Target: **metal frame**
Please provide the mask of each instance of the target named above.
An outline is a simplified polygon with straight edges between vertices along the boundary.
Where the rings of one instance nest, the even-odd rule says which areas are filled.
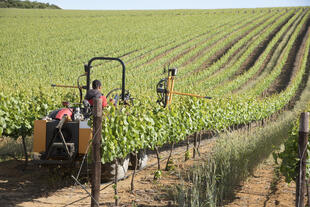
[[[67,143],[65,140],[64,136],[62,132],[62,128],[67,118],[67,116],[63,116],[61,120],[59,122],[56,127],[58,130],[57,134],[49,141],[48,146],[45,152],[42,156],[41,159],[44,160],[48,160],[50,156],[51,151],[53,147],[53,144],[55,144],[55,139],[58,133],[59,135],[60,133],[61,141],[62,141],[61,143],[65,149],[66,155],[70,163],[73,159],[72,158],[77,154],[78,150],[79,149],[75,149],[75,153],[74,154],[70,153],[68,148],[68,144],[73,144],[71,143]]]
[[[157,103],[161,104],[164,108],[172,103],[172,100],[173,94],[179,95],[183,95],[188,96],[200,98],[210,99],[212,98],[208,96],[204,96],[188,93],[186,93],[173,91],[174,87],[174,83],[177,72],[177,68],[171,68],[173,69],[168,69],[168,77],[160,80],[157,85],[157,93],[159,98],[157,101]]]
[[[81,104],[83,100],[83,96],[82,89],[86,89],[86,91],[90,90],[90,72],[92,67],[91,64],[96,60],[102,60],[117,61],[121,64],[122,68],[122,79],[121,94],[121,98],[124,103],[125,99],[125,92],[126,94],[125,85],[125,75],[126,70],[124,62],[120,59],[119,58],[107,57],[94,57],[88,61],[88,64],[85,64],[84,67],[85,73],[79,76],[77,80],[77,86],[60,85],[54,84],[50,85],[53,87],[75,88],[79,89],[80,97],[80,104]],[[80,86],[79,81],[82,76],[86,76],[86,86]]]
[[[120,59],[119,58],[105,57],[94,57],[88,61],[88,64],[84,66],[84,67],[86,73],[87,81],[86,90],[88,91],[90,88],[90,70],[92,67],[91,65],[93,61],[98,60],[103,60],[118,61],[122,66],[122,92],[121,97],[122,101],[125,101],[125,66],[124,62]]]

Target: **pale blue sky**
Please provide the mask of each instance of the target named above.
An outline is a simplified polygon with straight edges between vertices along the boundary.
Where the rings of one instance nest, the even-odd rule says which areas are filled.
[[[230,8],[246,8],[269,7],[280,7],[303,6],[310,6],[310,0],[36,0],[42,2],[46,2],[57,5],[64,9],[96,10],[130,10],[153,9],[207,9]]]

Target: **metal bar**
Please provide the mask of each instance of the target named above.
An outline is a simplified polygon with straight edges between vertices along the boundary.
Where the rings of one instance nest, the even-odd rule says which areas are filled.
[[[43,165],[41,164],[52,165],[62,165],[71,164],[72,162],[72,160],[34,160],[31,162],[35,164],[39,164]]]
[[[173,103],[172,102],[172,98],[174,86],[174,76],[170,76],[171,80],[170,81],[170,89],[169,90],[170,92],[169,97],[170,95],[169,100],[169,104]]]
[[[81,186],[92,199],[96,204],[98,207],[99,205],[99,204],[97,200],[95,200],[95,199],[87,190],[73,175],[70,176],[75,180],[75,181],[77,184]]]
[[[86,75],[86,87],[87,93],[90,88],[90,64],[89,66],[85,64],[84,67],[84,68]]]
[[[65,140],[63,135],[61,131],[61,129],[59,129],[59,132],[61,136],[63,146],[64,146],[66,152],[69,159],[70,161],[72,158],[72,156],[71,156],[69,151]]]
[[[167,83],[167,91],[166,89],[167,95],[166,93],[167,97],[167,104],[168,106],[170,102],[169,97],[170,99],[170,89],[169,91],[170,87],[170,77],[168,74]]]
[[[67,117],[66,114],[65,114],[59,122],[56,127],[57,129],[61,129]]]
[[[58,129],[58,133],[60,134],[62,142],[66,152],[69,159],[71,160],[70,152],[69,152],[65,139],[61,130],[62,130],[63,125],[65,122],[67,118],[67,116],[63,116],[62,118],[56,127]]]
[[[95,57],[91,59],[90,59],[87,66],[86,66],[89,70],[91,67],[91,63],[96,60],[114,60],[119,62],[122,66],[122,93],[121,97],[124,102],[125,98],[125,66],[124,62],[120,59],[119,58],[105,57]],[[90,76],[88,73],[87,78],[88,82],[87,83],[89,88],[89,84]]]
[[[57,87],[70,88],[81,88],[83,87],[73,86],[67,85],[63,85],[51,84],[52,87]]]
[[[170,93],[171,95],[170,86],[171,78],[168,74],[167,85],[167,94],[168,92],[167,97],[168,95],[167,105],[170,105],[171,101],[170,103]]]
[[[183,95],[195,97],[202,98],[211,98],[209,97],[204,96],[193,94],[180,92],[170,91],[170,93],[179,95]]]
[[[86,71],[85,73],[79,76],[77,80],[77,85],[79,90],[80,98],[80,106],[82,104],[83,98],[83,92],[82,91],[83,87],[81,86],[80,85],[80,78],[84,76],[87,76],[88,74]],[[87,86],[86,87],[87,89]]]
[[[46,155],[44,158],[44,160],[48,160],[51,152],[52,143],[53,144],[56,137],[58,133],[56,133],[49,142],[48,145],[48,146],[45,153]]]

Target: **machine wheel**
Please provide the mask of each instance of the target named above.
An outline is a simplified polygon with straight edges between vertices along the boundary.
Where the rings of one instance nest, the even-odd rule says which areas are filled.
[[[108,98],[106,99],[110,98],[114,98],[115,95],[120,95],[121,94],[121,90],[123,89],[120,88],[117,88],[113,89],[107,93],[106,97]]]
[[[121,99],[122,89],[120,88],[116,88],[114,89],[113,89],[107,93],[106,97],[108,100],[112,99],[116,99],[117,96],[117,101]],[[125,90],[125,103],[131,105],[133,105],[133,98],[130,97],[130,94],[128,90]]]
[[[115,163],[113,162],[109,163],[106,163],[102,165],[102,167],[101,172],[102,170],[101,177],[101,182],[106,182],[111,181],[115,179]],[[117,174],[118,180],[123,179],[126,175],[128,168],[129,160],[129,156],[126,156],[128,157],[122,159],[118,159],[118,176]]]
[[[140,150],[138,153],[138,163],[137,163],[136,162],[135,156],[132,154],[130,154],[130,162],[133,169],[135,168],[136,164],[137,164],[137,168],[139,170],[144,169],[147,165],[148,157],[146,151],[147,150]]]

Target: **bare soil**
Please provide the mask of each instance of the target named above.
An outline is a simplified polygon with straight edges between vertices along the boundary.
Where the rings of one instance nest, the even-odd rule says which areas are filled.
[[[310,27],[308,25],[310,24],[310,20],[309,18],[306,24],[305,23],[289,54],[288,59],[278,78],[276,79],[272,85],[266,92],[269,96],[275,93],[279,93],[283,90],[285,90],[287,86],[288,86],[292,79],[294,74],[297,72],[301,65],[301,61],[304,55],[304,53],[306,42],[309,36],[310,31]]]
[[[241,66],[234,76],[237,76],[242,74],[254,65],[256,61],[264,51],[267,48],[268,44],[272,39],[280,30],[289,20],[293,15],[293,14],[288,17],[276,28],[271,32],[267,38],[263,40],[259,47],[256,48],[250,56]],[[269,60],[271,57],[271,55],[269,54],[261,67],[261,68],[265,67],[266,63],[270,61]],[[269,27],[267,27],[261,32],[257,34],[259,35],[254,36],[251,40],[255,39],[261,34],[262,34],[267,31]],[[277,20],[274,20],[270,25],[274,24]],[[274,49],[275,51],[275,46],[272,51],[269,53],[273,53]],[[282,15],[278,18],[280,18],[284,15]]]
[[[78,185],[74,185],[73,180],[59,168],[44,168],[30,163],[24,171],[24,161],[9,160],[0,163],[0,202],[1,206],[22,206],[26,207],[47,206],[90,206],[91,199],[85,191]],[[176,146],[173,152],[174,170],[168,171],[163,170],[162,178],[158,180],[154,181],[154,173],[157,169],[157,159],[154,153],[149,154],[149,158],[148,167],[138,172],[135,178],[135,189],[133,194],[130,189],[132,170],[129,169],[127,178],[118,182],[119,202],[120,206],[174,206],[175,204],[171,195],[171,190],[177,184],[182,182],[178,175],[187,170],[196,163],[201,160],[198,156],[187,161],[184,160],[186,145]],[[225,206],[227,207],[244,206],[294,206],[295,194],[295,184],[288,185],[284,182],[284,178],[278,175],[273,159],[269,158],[257,168],[249,178],[236,189],[235,200]],[[101,185],[100,198],[100,206],[114,206],[114,190],[111,183],[106,183]],[[203,139],[199,149],[201,158],[206,157],[211,150],[215,139],[208,137],[207,139]],[[161,151],[161,169],[165,169],[166,160],[169,154],[169,147],[164,147]],[[85,185],[87,191],[91,192],[89,181]],[[192,157],[193,147],[191,143],[190,149]]]
[[[254,19],[250,22],[236,28],[236,30],[232,33],[226,35],[218,40],[207,46],[203,48],[199,51],[187,61],[182,64],[181,67],[183,67],[193,62],[198,58],[204,55],[206,52],[207,51],[214,47],[220,42],[224,40],[229,36],[233,34],[238,32],[247,26],[261,18],[263,16],[260,16]],[[208,64],[210,64],[211,61],[215,62],[215,60],[211,60],[212,58],[210,59],[205,61],[205,63],[192,71],[190,74],[199,72],[199,70],[200,70]],[[216,35],[221,32],[218,32],[216,33],[205,40],[205,41],[216,36]],[[239,25],[239,23],[236,23],[230,26],[233,27],[237,25]],[[221,51],[220,54],[217,54],[222,56],[223,54]],[[202,44],[203,42],[196,44]],[[231,49],[231,46],[230,47]]]
[[[76,176],[76,172],[67,172],[58,166],[51,168],[41,167],[30,162],[24,171],[24,161],[12,160],[0,162],[0,206],[22,206],[26,207],[47,206],[90,206],[91,200],[86,191],[80,186],[74,184],[71,174]],[[184,162],[186,147],[184,143],[175,147],[172,157],[174,164],[175,170],[168,171],[164,171],[166,160],[170,151],[169,147],[163,147],[160,154],[161,160],[162,178],[158,180],[154,181],[154,173],[157,169],[157,161],[155,153],[150,152],[149,157],[148,167],[138,172],[135,177],[135,188],[132,194],[130,189],[131,183],[131,175],[134,170],[128,170],[127,178],[118,182],[118,195],[120,198],[119,202],[120,206],[167,206],[173,203],[169,188],[182,181],[179,178],[179,173],[187,169],[200,159],[191,159]],[[100,206],[114,206],[114,194],[113,183],[106,183],[101,185],[100,198]],[[205,157],[211,150],[214,140],[209,137],[201,141],[200,150],[201,157]],[[84,185],[87,191],[91,193],[90,184],[86,181]],[[191,143],[190,149],[192,153],[193,146]]]
[[[260,207],[265,206],[271,207],[275,206],[284,207],[290,207],[295,206],[295,193],[296,187],[295,183],[286,184],[283,176],[279,175],[277,166],[271,157],[262,163],[246,181],[242,183],[236,191],[235,200],[224,206],[229,207],[236,207],[243,206]]]

